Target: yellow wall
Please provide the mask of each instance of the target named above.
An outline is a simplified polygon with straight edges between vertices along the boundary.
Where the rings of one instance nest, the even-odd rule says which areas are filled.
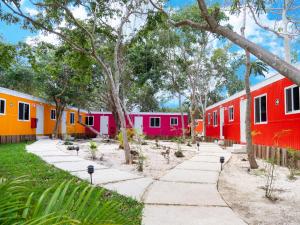
[[[0,114],[0,135],[36,135],[36,129],[31,127],[31,118],[36,118],[36,104],[44,105],[44,134],[47,135],[52,134],[54,126],[56,121],[50,119],[50,113],[51,109],[55,109],[55,106],[27,99],[6,94],[0,93],[0,98],[1,98],[6,100],[5,110],[5,114],[3,115]],[[67,117],[66,121],[67,125],[67,134],[78,134],[85,133],[85,127],[76,122],[78,121],[78,114],[76,110],[66,109]],[[19,101],[31,104],[30,105],[30,110],[29,121],[18,121],[18,103]],[[75,125],[70,124],[70,113],[71,111],[75,113]],[[86,113],[81,113],[84,119]],[[59,127],[61,128],[61,124]]]

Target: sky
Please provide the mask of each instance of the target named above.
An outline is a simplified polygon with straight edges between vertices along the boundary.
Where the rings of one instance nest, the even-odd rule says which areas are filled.
[[[283,58],[283,41],[278,38],[277,36],[270,32],[265,31],[257,26],[254,21],[249,14],[247,18],[247,23],[246,34],[247,38],[275,54]],[[31,33],[30,31],[22,29],[20,26],[16,25],[6,24],[0,21],[0,36],[7,42],[14,44],[20,41],[24,41],[30,43],[33,39],[37,38],[46,41],[55,42],[55,37],[52,35],[48,35],[46,36],[40,32],[41,33]],[[242,15],[232,15],[228,14],[229,19],[228,23],[232,26],[235,31],[239,33],[242,21]],[[168,6],[177,9],[179,9],[195,2],[195,0],[169,0]],[[260,22],[271,27],[275,26],[274,25],[275,17],[273,14],[261,15],[259,19]],[[29,0],[22,0],[22,5],[29,13],[34,13],[34,9],[30,4]],[[298,41],[294,40],[291,45],[293,51],[298,53],[300,49]],[[251,77],[251,84],[255,84],[266,78],[263,77]],[[166,106],[173,106],[177,105],[177,100],[175,99],[168,102]],[[79,17],[84,17],[85,13],[81,10],[78,9],[75,14]],[[234,46],[230,51],[244,51],[236,46]],[[242,77],[243,73],[243,67],[238,72],[238,76]],[[275,73],[271,68],[267,77]],[[215,1],[211,0],[206,2],[214,3]],[[300,10],[294,13],[300,14]]]

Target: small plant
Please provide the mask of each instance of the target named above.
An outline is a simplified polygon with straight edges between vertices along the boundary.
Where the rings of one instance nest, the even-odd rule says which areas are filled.
[[[273,201],[277,200],[277,199],[273,194],[274,190],[275,174],[275,159],[273,158],[268,160],[266,166],[266,170],[265,177],[266,175],[265,193],[265,197]]]
[[[67,140],[68,141],[66,141],[62,144],[67,145],[73,145],[73,143],[72,142]]]
[[[171,163],[170,162],[170,147],[169,147],[165,149],[167,150],[163,152],[161,152],[161,153],[166,160],[167,160],[167,164]]]
[[[89,148],[92,158],[92,160],[95,160],[96,158],[96,154],[98,150],[97,145],[95,142],[90,142],[90,144]]]
[[[127,130],[126,128],[128,142],[131,142],[132,141],[135,134],[135,133],[134,129],[130,128],[128,128]],[[118,136],[118,140],[120,143],[119,147],[120,149],[124,149],[123,136],[122,132],[119,132]]]
[[[177,158],[185,157],[184,156],[184,155],[180,146],[180,142],[177,142],[177,151],[174,153]]]
[[[187,146],[192,147],[192,146],[190,142],[191,141],[188,141]]]
[[[159,141],[156,137],[155,142],[156,149],[157,148],[159,148]]]
[[[146,161],[146,157],[140,152],[138,156],[138,164],[136,165],[138,165],[137,169],[139,172],[143,172],[144,164],[145,159]]]
[[[297,155],[297,151],[296,151],[293,149],[288,149],[287,152],[287,157],[288,155],[287,162],[287,166],[289,170],[289,174],[288,177],[291,181],[292,180],[296,179],[295,174],[296,176],[296,169],[297,171],[296,164],[298,159]]]

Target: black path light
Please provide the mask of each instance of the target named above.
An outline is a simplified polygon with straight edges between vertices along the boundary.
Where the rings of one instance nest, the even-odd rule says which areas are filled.
[[[200,143],[198,142],[197,142],[197,147],[199,152]]]
[[[87,171],[90,175],[90,183],[93,184],[92,181],[92,175],[94,172],[94,166],[93,165],[89,165],[87,168]]]
[[[75,149],[77,153],[77,157],[78,156],[79,148],[79,146],[76,146]]]
[[[221,172],[223,168],[223,164],[225,160],[225,158],[226,157],[222,156],[220,158],[221,168]]]

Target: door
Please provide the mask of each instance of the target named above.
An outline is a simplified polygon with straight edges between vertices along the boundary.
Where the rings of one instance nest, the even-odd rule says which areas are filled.
[[[109,119],[108,116],[101,116],[100,119],[100,135],[108,135],[108,123]]]
[[[134,119],[134,127],[137,133],[142,134],[143,132],[143,117],[141,116],[136,116]]]
[[[67,128],[66,121],[67,123],[66,117],[67,113],[66,115],[66,111],[63,111],[62,117],[61,120],[61,132],[62,134],[66,134],[67,132]]]
[[[220,108],[220,139],[224,139],[224,128],[223,130],[224,126],[224,108]]]
[[[242,143],[246,143],[246,114],[247,100],[241,100],[240,103],[240,142]]]
[[[36,135],[43,135],[44,133],[44,106],[42,105],[36,105],[36,116],[37,120]]]

